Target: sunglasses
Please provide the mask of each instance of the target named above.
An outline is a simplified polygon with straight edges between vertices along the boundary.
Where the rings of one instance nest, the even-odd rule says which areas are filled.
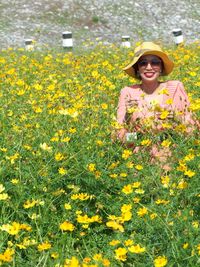
[[[149,63],[152,67],[157,67],[161,65],[161,60],[154,58],[156,59],[147,60],[145,59],[138,61],[138,66],[141,67],[147,67]]]

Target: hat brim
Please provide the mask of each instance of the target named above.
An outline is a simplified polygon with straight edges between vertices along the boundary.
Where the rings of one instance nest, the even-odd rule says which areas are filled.
[[[174,64],[164,52],[154,50],[150,50],[142,53],[138,56],[133,58],[132,62],[123,69],[127,74],[135,78],[137,78],[135,71],[133,67],[142,56],[147,55],[154,55],[160,57],[163,62],[164,66],[164,69],[162,75],[167,75],[171,73],[174,67]]]

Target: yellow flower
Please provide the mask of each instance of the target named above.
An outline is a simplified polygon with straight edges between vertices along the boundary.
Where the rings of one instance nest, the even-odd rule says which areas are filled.
[[[183,189],[187,188],[188,185],[187,182],[182,179],[178,184],[177,187],[179,189]]]
[[[134,165],[132,162],[127,162],[129,163],[126,163],[127,168],[132,169]]]
[[[120,173],[120,177],[124,177],[123,178],[127,177],[127,173]]]
[[[144,139],[146,140],[142,140],[141,143],[142,146],[149,146],[151,144],[151,140],[149,139]]]
[[[173,99],[169,98],[171,99],[167,99],[166,102],[166,104],[171,105],[173,103]]]
[[[144,194],[145,192],[143,189],[139,188],[135,190],[135,193],[140,194]]]
[[[1,193],[0,196],[0,200],[5,200],[9,198],[9,197],[7,193]]]
[[[144,169],[143,168],[143,166],[138,164],[138,165],[135,166],[135,169],[140,170]]]
[[[130,150],[124,150],[122,156],[123,159],[127,159],[132,155],[132,151]]]
[[[182,249],[187,249],[189,245],[188,243],[184,243],[182,247],[184,248]]]
[[[139,208],[137,212],[138,216],[141,217],[142,217],[148,213],[148,209],[145,207],[141,207],[143,208]]]
[[[133,240],[129,239],[124,242],[125,246],[129,246],[133,245]]]
[[[127,257],[127,249],[125,248],[119,247],[119,248],[115,250],[115,258],[118,260],[122,261],[126,261]]]
[[[17,235],[21,229],[20,224],[21,223],[16,222],[12,222],[12,224],[8,224],[2,225],[0,229],[7,232],[11,235]]]
[[[48,146],[46,143],[42,143],[41,145],[40,143],[40,147],[43,151],[44,150],[48,152],[51,152],[52,151],[52,147]]]
[[[169,187],[170,177],[168,176],[165,176],[161,177],[161,183],[164,185],[162,186],[166,188]]]
[[[133,245],[128,248],[128,249],[131,253],[135,253],[138,254],[142,253],[146,251],[146,248],[145,247],[141,247],[138,243],[137,245]]]
[[[157,267],[162,267],[166,266],[168,261],[166,257],[164,256],[158,256],[158,257],[154,259],[154,266]]]
[[[80,267],[79,260],[75,257],[74,256],[70,259],[72,260],[65,260],[65,263],[63,267]]]
[[[64,159],[65,158],[62,154],[62,153],[59,152],[55,154],[55,159],[56,161],[60,161]]]
[[[118,245],[119,243],[120,245],[120,241],[118,240],[113,240],[109,242],[109,245],[114,246]]]
[[[124,232],[124,229],[122,225],[115,221],[108,221],[106,224],[109,228],[113,228],[113,230],[119,230],[120,232]]]
[[[12,255],[13,257],[14,254],[14,250],[10,248],[8,248],[3,252],[5,253],[0,254],[0,264],[2,260],[2,262],[11,262],[13,259]]]
[[[159,93],[160,94],[164,94],[169,95],[169,90],[166,88],[164,88],[160,90]]]
[[[161,146],[165,147],[169,147],[171,143],[171,141],[167,139],[165,140],[161,143]]]
[[[11,182],[13,184],[18,184],[19,183],[19,179],[12,179]]]
[[[169,111],[165,110],[164,109],[161,113],[160,118],[162,119],[166,119],[168,117],[169,113]]]
[[[61,167],[58,169],[59,174],[63,175],[67,174],[67,170],[65,168]]]
[[[199,228],[199,222],[197,221],[193,221],[192,224],[193,227],[195,228]]]
[[[54,252],[52,253],[51,254],[51,258],[56,259],[59,257],[59,253],[55,252]]]
[[[47,250],[51,248],[51,244],[48,242],[44,242],[40,244],[37,246],[37,247],[39,251],[42,251]]]
[[[107,108],[108,110],[108,105],[106,103],[102,103],[101,105],[102,109],[106,110]]]
[[[72,208],[70,204],[69,203],[65,203],[64,206],[65,209],[67,210],[71,210]]]
[[[131,184],[127,184],[129,185],[124,186],[122,190],[123,193],[126,194],[131,194],[133,191]]]
[[[167,204],[171,201],[161,199],[158,199],[154,202],[158,205],[163,204]]]
[[[185,175],[191,178],[192,177],[196,174],[194,171],[190,170],[186,170],[184,173],[184,175]]]
[[[26,209],[34,207],[37,203],[38,205],[38,201],[36,200],[27,200],[23,205],[24,208]]]
[[[90,163],[89,165],[88,163],[88,169],[90,172],[94,172],[96,169],[96,165],[94,163]]]
[[[152,213],[150,216],[151,221],[152,220],[155,219],[158,215],[156,213]]]
[[[74,231],[75,227],[73,224],[67,221],[66,221],[61,224],[60,225],[60,229],[64,231],[70,231],[70,232]]]
[[[139,188],[141,184],[141,182],[134,182],[132,185],[133,188]]]
[[[122,204],[121,211],[123,213],[125,213],[131,210],[132,209],[132,205],[130,204],[124,204],[123,206]]]

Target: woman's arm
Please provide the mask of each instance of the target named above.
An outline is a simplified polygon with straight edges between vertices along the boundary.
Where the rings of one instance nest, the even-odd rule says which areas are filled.
[[[174,111],[178,112],[178,115],[183,123],[189,126],[192,126],[197,125],[199,128],[199,122],[193,118],[192,114],[189,110],[190,102],[187,94],[182,83],[183,82],[179,82],[177,86],[176,90],[174,94],[173,101],[173,105]]]
[[[126,106],[126,101],[128,94],[128,88],[123,88],[120,93],[118,104],[117,111],[117,121],[122,127],[117,132],[117,138],[122,141],[125,142],[126,135],[127,131],[124,127],[123,125],[124,125],[126,121],[125,121],[127,109]]]

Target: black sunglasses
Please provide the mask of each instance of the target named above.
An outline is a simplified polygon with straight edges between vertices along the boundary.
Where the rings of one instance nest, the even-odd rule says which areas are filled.
[[[148,60],[144,59],[143,59],[139,61],[138,62],[138,66],[141,67],[147,67],[148,64],[151,64],[152,67],[157,67],[161,65],[161,60],[155,58],[155,59]]]

